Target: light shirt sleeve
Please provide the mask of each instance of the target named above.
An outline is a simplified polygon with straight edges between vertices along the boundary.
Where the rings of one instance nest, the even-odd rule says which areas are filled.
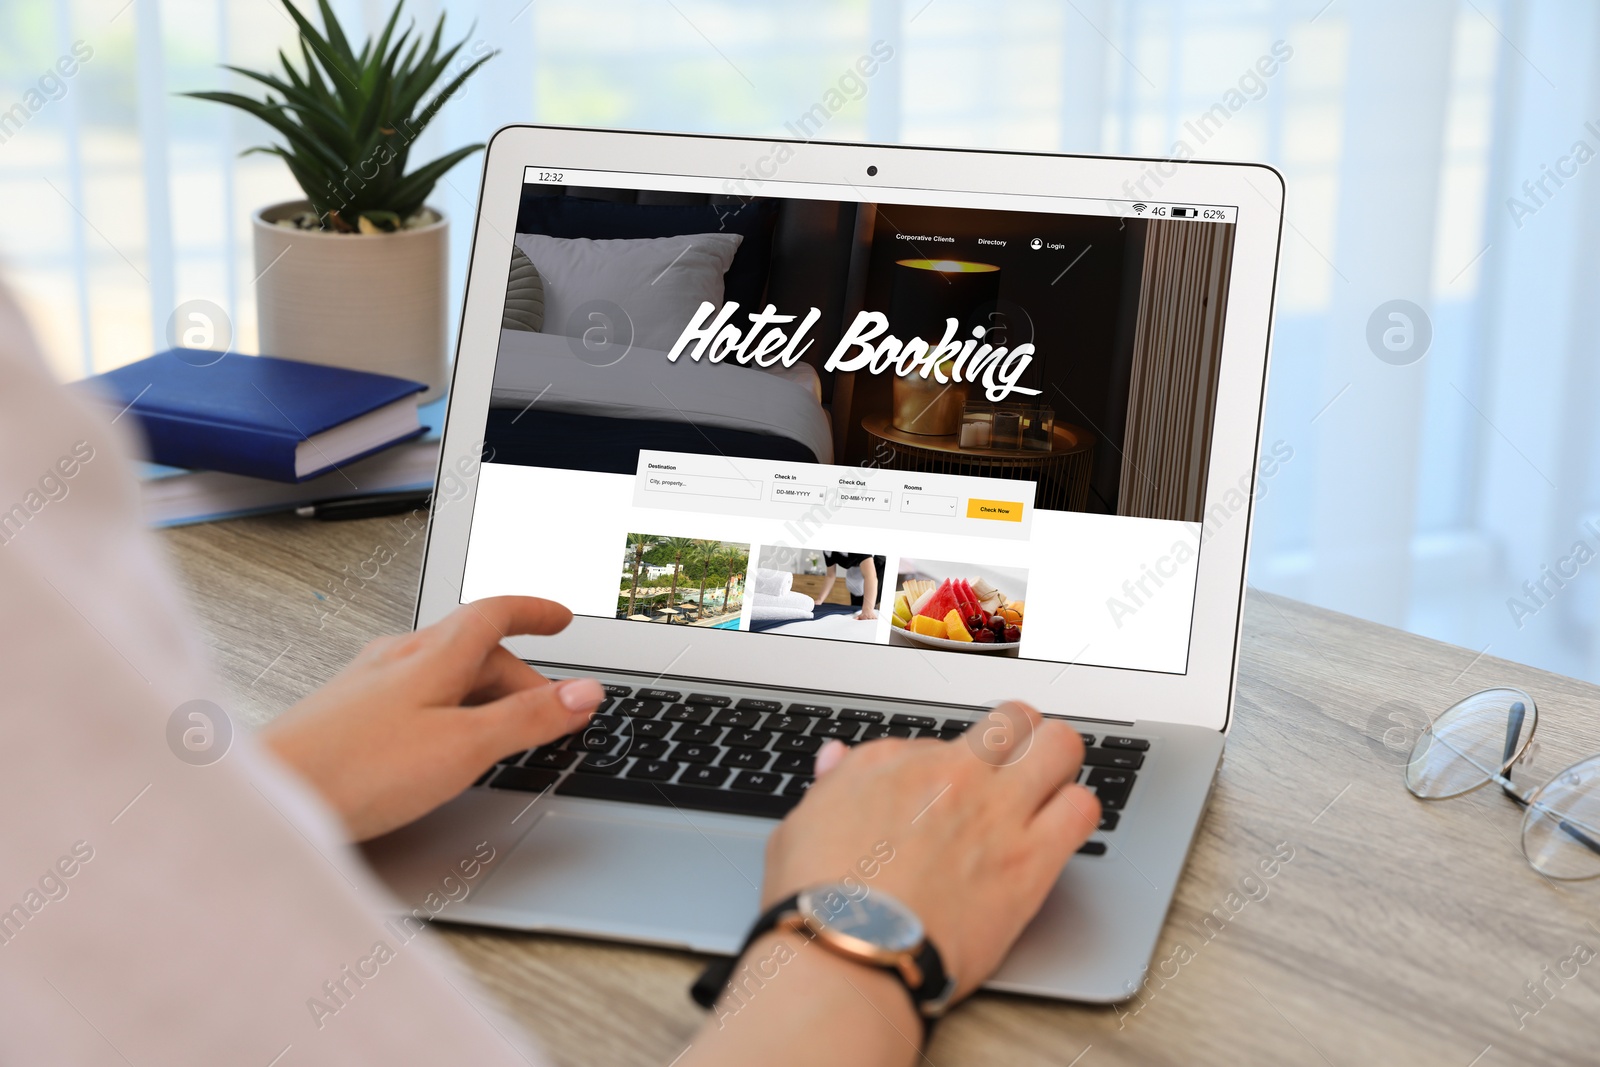
[[[385,921],[400,910],[338,834],[331,813],[238,727],[221,759],[203,763],[205,721],[173,713],[191,701],[229,702],[210,672],[155,539],[143,528],[125,440],[131,418],[87,404],[50,379],[14,304],[0,291],[0,723],[0,1063],[98,1065],[474,1064],[484,1066],[542,1064],[539,1054],[418,925]]]

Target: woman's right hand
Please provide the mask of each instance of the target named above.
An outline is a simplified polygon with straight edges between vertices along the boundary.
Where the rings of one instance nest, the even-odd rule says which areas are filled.
[[[834,741],[817,753],[818,778],[803,801],[773,833],[767,851],[763,908],[807,886],[850,879],[897,898],[918,915],[964,998],[992,973],[1041,905],[1064,865],[1100,823],[1100,805],[1093,792],[1075,783],[1085,750],[1077,731],[1063,722],[1043,719],[1035,709],[1014,702],[992,710],[956,741],[882,739],[848,750]]]

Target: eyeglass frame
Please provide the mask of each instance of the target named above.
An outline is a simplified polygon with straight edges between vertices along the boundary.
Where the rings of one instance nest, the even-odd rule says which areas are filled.
[[[1432,719],[1417,740],[1407,761],[1406,789],[1416,799],[1426,801],[1443,801],[1465,796],[1492,783],[1498,783],[1503,795],[1525,810],[1524,821],[1534,810],[1558,820],[1557,827],[1595,854],[1600,856],[1600,841],[1588,834],[1572,823],[1564,815],[1537,803],[1539,794],[1577,767],[1600,757],[1600,753],[1579,759],[1557,772],[1542,784],[1534,787],[1523,797],[1510,777],[1515,764],[1520,760],[1527,745],[1518,746],[1529,705],[1535,706],[1535,721],[1528,732],[1527,743],[1531,744],[1538,725],[1536,706],[1531,695],[1512,687],[1490,687],[1458,700]],[[1497,689],[1507,689],[1526,698],[1527,706],[1520,700],[1513,701],[1508,711],[1509,719],[1500,770],[1488,773],[1483,781],[1458,793],[1432,797],[1419,794],[1411,787],[1409,769],[1418,759],[1418,748],[1425,738],[1444,746],[1455,756],[1481,772],[1485,769],[1465,754],[1448,745],[1434,731],[1434,725],[1461,704]],[[1600,876],[1600,871],[1579,878],[1563,879],[1540,870],[1523,848],[1524,858],[1541,875],[1559,880],[1579,881]]]

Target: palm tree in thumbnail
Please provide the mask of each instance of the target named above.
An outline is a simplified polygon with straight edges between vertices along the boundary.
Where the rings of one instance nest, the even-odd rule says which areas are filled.
[[[711,572],[711,568],[721,562],[722,552],[721,542],[716,541],[698,541],[696,545],[692,557],[700,572],[699,605],[699,615],[704,616],[704,598],[706,584]]]
[[[731,611],[731,590],[736,578],[741,576],[748,563],[747,553],[737,548],[730,547],[723,552],[722,559],[728,572],[722,609],[724,613]]]
[[[676,606],[676,598],[682,562],[685,556],[691,553],[697,543],[695,539],[679,537],[661,539],[658,545],[671,553],[674,567],[671,589],[667,602],[668,606]]]
[[[632,577],[627,614],[629,618],[635,614],[637,594],[644,553],[654,547],[656,542],[650,535],[637,533],[628,534],[628,546],[633,555]]]

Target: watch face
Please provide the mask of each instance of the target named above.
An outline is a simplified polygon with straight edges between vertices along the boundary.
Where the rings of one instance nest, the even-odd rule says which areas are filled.
[[[923,941],[924,933],[920,920],[904,905],[889,894],[857,885],[830,884],[815,887],[802,893],[798,902],[798,909],[815,930],[827,929],[837,934],[856,939],[888,953],[908,952],[918,947]]]

